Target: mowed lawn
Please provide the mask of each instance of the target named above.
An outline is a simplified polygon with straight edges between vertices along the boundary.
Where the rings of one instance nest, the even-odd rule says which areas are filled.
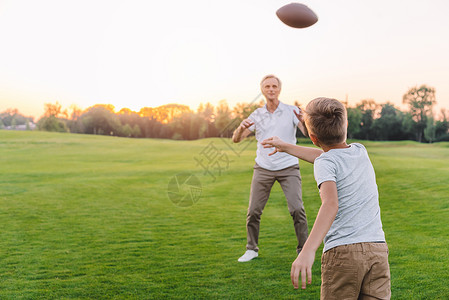
[[[305,290],[294,290],[290,282],[290,266],[296,255],[294,229],[281,188],[276,183],[262,218],[260,240],[260,257],[249,263],[238,263],[237,259],[245,250],[246,239],[245,222],[255,149],[255,141],[231,149],[229,140],[209,139],[194,141],[182,141],[118,138],[114,137],[36,132],[20,132],[0,131],[0,299],[72,299],[76,298],[103,299],[319,299],[321,247],[317,255],[313,270],[313,283]],[[367,147],[377,175],[383,224],[389,246],[392,283],[392,299],[449,299],[449,143],[421,144],[410,142],[363,142]],[[303,197],[311,230],[320,203],[311,164],[300,162],[303,184]],[[178,191],[173,191],[173,180],[185,178],[181,173],[195,175],[201,185],[201,195],[185,186]],[[194,200],[194,204],[186,202],[172,202],[168,196],[174,193]]]

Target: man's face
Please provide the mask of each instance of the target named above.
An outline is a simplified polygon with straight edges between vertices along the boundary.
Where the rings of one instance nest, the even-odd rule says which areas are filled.
[[[273,78],[268,78],[263,81],[261,91],[262,89],[262,93],[267,100],[278,100],[279,95],[281,90],[279,86],[277,79]]]

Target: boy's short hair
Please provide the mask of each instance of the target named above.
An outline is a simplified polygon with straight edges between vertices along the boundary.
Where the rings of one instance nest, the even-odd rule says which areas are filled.
[[[347,134],[347,114],[345,106],[339,101],[335,99],[321,97],[313,100],[306,106],[305,122],[309,132],[315,135],[321,143],[329,146],[344,142]]]
[[[277,80],[279,85],[279,89],[280,88],[282,87],[282,83],[278,77],[272,74],[270,74],[265,76],[264,76],[261,81],[260,83],[260,87],[263,88],[262,83],[263,85],[263,83],[266,79],[273,78]]]

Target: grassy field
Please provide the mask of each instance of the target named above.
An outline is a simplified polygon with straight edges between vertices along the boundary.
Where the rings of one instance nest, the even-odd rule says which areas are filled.
[[[245,219],[256,143],[250,142],[231,149],[225,140],[173,141],[35,132],[0,132],[0,299],[68,298],[115,299],[129,298],[138,299],[211,299],[319,299],[320,275],[320,248],[313,270],[313,283],[305,291],[292,289],[289,276],[291,263],[296,257],[294,229],[282,191],[277,183],[262,217],[260,244],[260,257],[249,263],[238,263],[237,258],[244,252],[246,240]],[[389,246],[392,281],[392,299],[449,299],[449,143],[421,144],[410,142],[366,142],[366,146],[376,170],[384,228]],[[184,173],[194,174],[201,184],[201,195],[194,204],[169,200],[171,185],[176,174]],[[303,193],[310,229],[313,224],[320,202],[312,171],[312,165],[302,162]],[[207,164],[212,155],[216,155],[213,166]]]

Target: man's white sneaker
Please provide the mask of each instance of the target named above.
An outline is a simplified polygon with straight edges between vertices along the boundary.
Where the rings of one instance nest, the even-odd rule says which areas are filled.
[[[256,257],[258,257],[258,252],[257,252],[253,250],[247,250],[244,255],[239,258],[238,261],[239,262],[247,262],[255,258]]]

